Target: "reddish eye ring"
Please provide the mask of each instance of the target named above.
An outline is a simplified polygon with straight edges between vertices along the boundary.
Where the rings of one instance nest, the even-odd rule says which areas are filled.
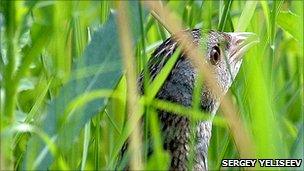
[[[210,56],[210,61],[212,65],[217,65],[219,63],[220,59],[220,50],[218,46],[214,46],[211,51]]]

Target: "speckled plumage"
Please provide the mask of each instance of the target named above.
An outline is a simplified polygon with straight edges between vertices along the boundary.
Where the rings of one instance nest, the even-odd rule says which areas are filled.
[[[159,111],[159,116],[161,123],[161,127],[164,143],[164,148],[169,151],[171,158],[171,163],[170,170],[186,170],[187,168],[190,145],[190,126],[189,119],[186,117],[163,111]],[[157,95],[157,98],[181,104],[184,106],[191,106],[193,90],[197,73],[191,63],[190,60],[183,56],[181,56],[165,82],[163,86]],[[197,151],[195,163],[195,168],[198,170],[206,170],[207,161],[206,159],[208,146],[211,135],[211,121],[205,121],[197,124]],[[176,50],[177,44],[171,37],[158,47],[153,54],[148,64],[149,66],[152,79],[156,76],[168,59],[174,52]],[[215,109],[216,101],[208,91],[202,93],[202,104],[201,102],[202,109],[208,112],[213,112]],[[201,35],[200,30],[194,30],[191,32],[195,43],[197,46],[200,42]],[[158,63],[155,61],[161,61]]]
[[[207,85],[203,84],[201,95],[201,109],[206,112],[207,112],[214,116],[220,104],[220,97],[225,94],[232,83],[238,71],[242,61],[238,56],[234,55],[237,49],[233,48],[234,44],[240,42],[232,42],[232,37],[226,33],[213,31],[203,32],[197,28],[193,30],[183,32],[186,34],[191,33],[195,45],[200,48],[205,47],[204,52],[205,59],[211,67],[216,76],[215,80],[221,90],[220,96],[216,96]],[[170,170],[187,170],[190,150],[190,123],[187,117],[164,111],[158,110],[159,118],[161,122],[161,127],[164,144],[164,149],[170,153],[171,159]],[[180,104],[187,107],[191,107],[193,91],[197,74],[195,69],[189,59],[182,53],[180,57],[177,61],[171,72],[158,93],[156,98]],[[212,120],[197,122],[196,125],[196,135],[194,165],[194,170],[207,170],[207,157],[208,147],[211,135]],[[178,46],[178,40],[173,36],[162,43],[154,52],[148,62],[148,66],[151,78],[153,80],[176,50]],[[217,46],[220,51],[220,59],[211,65],[212,61],[211,56],[213,48]],[[143,74],[140,75],[138,83],[142,93],[143,93]]]

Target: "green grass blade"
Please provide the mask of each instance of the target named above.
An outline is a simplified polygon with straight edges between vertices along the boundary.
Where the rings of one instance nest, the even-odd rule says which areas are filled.
[[[298,40],[299,42],[300,38],[298,33],[300,32],[300,27],[298,27],[298,26],[300,22],[300,17],[294,13],[293,13],[289,11],[280,11],[277,17],[277,22],[279,26],[291,35],[297,40]]]
[[[264,14],[265,18],[266,26],[267,31],[268,39],[270,39],[270,33],[271,35],[270,28],[270,12],[269,7],[267,3],[267,1],[260,1]]]
[[[242,32],[245,31],[248,26],[255,11],[256,5],[257,5],[257,1],[247,1],[240,17],[238,23],[236,31],[238,32]]]
[[[112,65],[113,71],[109,73],[102,73],[94,75],[78,80],[72,80],[65,85],[62,89],[59,97],[49,105],[49,111],[44,121],[48,123],[44,128],[49,135],[59,134],[58,140],[62,149],[68,154],[70,144],[74,136],[79,133],[79,129],[83,127],[87,121],[105,105],[105,101],[98,99],[89,103],[84,105],[82,109],[76,112],[66,125],[60,125],[64,118],[61,114],[65,109],[65,104],[67,104],[76,96],[97,88],[114,88],[119,80],[121,75],[120,56],[116,54],[119,50],[118,46],[111,46],[113,42],[117,37],[113,15],[107,25],[92,36],[93,37],[91,43],[87,48],[84,54],[83,61],[79,60],[75,69],[79,69],[83,67],[90,66],[99,65],[100,67],[108,65],[110,61],[117,64],[116,65]],[[47,163],[42,162],[40,168],[48,167]],[[52,120],[53,116],[58,116],[58,120]],[[105,58],[99,58],[100,54]],[[111,39],[108,42],[104,39]],[[81,111],[86,111],[85,113],[81,113]],[[57,126],[58,130],[54,130]]]
[[[220,31],[224,31],[224,27],[225,28],[228,16],[229,15],[230,15],[231,6],[232,2],[232,0],[228,0],[224,1],[224,8],[221,14],[219,22],[218,29]]]
[[[83,150],[81,164],[81,170],[85,170],[86,163],[88,155],[88,151],[90,139],[91,130],[90,132],[91,123],[90,125],[91,121],[89,121],[85,126],[84,137],[83,146]]]

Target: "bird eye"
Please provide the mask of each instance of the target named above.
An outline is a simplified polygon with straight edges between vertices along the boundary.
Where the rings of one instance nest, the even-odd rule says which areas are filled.
[[[212,64],[214,65],[218,64],[219,60],[220,62],[220,50],[218,46],[214,46],[211,51],[210,58],[211,65]]]

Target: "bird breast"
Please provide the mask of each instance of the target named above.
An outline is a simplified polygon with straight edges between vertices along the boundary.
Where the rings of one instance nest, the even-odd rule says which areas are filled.
[[[159,117],[162,125],[161,129],[164,137],[164,147],[171,155],[171,166],[170,170],[187,170],[187,166],[189,158],[190,148],[190,133],[191,129],[189,120],[187,117],[163,111],[159,111]],[[187,107],[191,107],[194,87],[197,74],[190,62],[190,61],[185,58],[181,57],[177,62],[174,68],[161,89],[157,96],[157,98],[180,104]],[[207,170],[207,153],[209,141],[211,134],[211,121],[198,122],[196,128],[196,136],[197,140],[195,146],[196,146],[194,162],[194,170]],[[215,103],[209,91],[203,89],[201,101],[201,106],[204,111],[210,112],[214,111]]]

